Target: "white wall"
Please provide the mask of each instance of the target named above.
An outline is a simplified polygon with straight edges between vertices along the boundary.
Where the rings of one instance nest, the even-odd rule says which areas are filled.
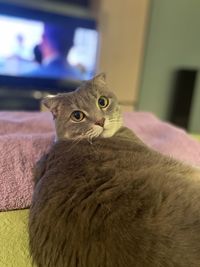
[[[151,16],[143,69],[142,80],[140,90],[139,103],[138,108],[141,110],[145,110],[153,112],[161,118],[163,119],[167,119],[170,111],[171,98],[173,93],[172,84],[174,71],[181,68],[195,68],[199,69],[200,65],[200,0],[152,0],[151,12]],[[199,103],[195,110],[199,110],[200,100],[200,92],[197,92],[194,101]],[[194,131],[194,121],[192,127]],[[196,89],[199,90],[200,86]]]

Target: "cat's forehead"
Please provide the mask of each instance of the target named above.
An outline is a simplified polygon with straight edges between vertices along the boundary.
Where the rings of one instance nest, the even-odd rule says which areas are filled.
[[[83,83],[75,92],[75,95],[78,97],[92,98],[96,98],[102,95],[108,96],[108,97],[113,95],[108,89],[106,84],[105,83],[100,85],[98,84],[96,84],[90,81],[90,82]]]
[[[103,87],[97,86],[92,86],[91,84],[85,85],[80,87],[75,91],[69,94],[65,94],[63,99],[66,104],[67,102],[68,106],[70,106],[76,108],[74,107],[86,106],[90,105],[95,104],[99,97],[101,96],[105,96],[109,98],[114,98],[114,96],[112,92],[108,91],[108,89]]]

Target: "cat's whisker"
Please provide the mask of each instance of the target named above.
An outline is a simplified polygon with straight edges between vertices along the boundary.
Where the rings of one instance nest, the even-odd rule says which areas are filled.
[[[84,134],[86,137],[92,135],[92,134],[94,131],[94,129],[91,129],[89,130]]]
[[[92,144],[93,138],[95,138],[99,136],[102,132],[102,129],[101,131],[93,128],[89,130],[85,133],[85,137],[86,136],[89,143]]]
[[[113,116],[115,117],[111,117],[108,119],[109,121],[116,120],[116,121],[120,120],[120,117],[118,116]]]
[[[78,137],[72,141],[72,144],[67,152],[71,151],[73,147],[79,143],[83,138]]]
[[[87,131],[85,135],[86,136],[89,143],[92,144],[92,135],[94,131],[95,130],[91,129]]]
[[[114,118],[115,119],[110,119],[108,120],[110,124],[111,123],[120,123],[118,124],[122,123],[122,119]]]
[[[92,144],[93,138],[97,137],[101,134],[93,129],[89,135],[88,136],[88,140],[90,144]]]
[[[93,132],[94,130],[92,128],[88,130],[85,134],[86,135],[87,135]]]
[[[92,144],[92,136],[89,135],[87,140],[88,140],[89,143]]]

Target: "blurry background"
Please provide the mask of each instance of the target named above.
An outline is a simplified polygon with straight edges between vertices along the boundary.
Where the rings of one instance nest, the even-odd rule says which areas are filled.
[[[124,110],[140,110],[152,112],[162,119],[184,128],[192,132],[200,132],[200,85],[199,76],[200,54],[200,0],[128,0],[124,1],[116,0],[39,0],[32,1],[20,0],[0,0],[0,35],[7,35],[2,28],[1,11],[5,9],[5,3],[10,5],[6,12],[22,19],[27,18],[26,12],[30,12],[32,19],[40,25],[40,29],[44,33],[45,25],[50,23],[59,28],[66,28],[65,36],[71,36],[71,47],[67,54],[66,59],[68,65],[68,71],[66,76],[61,75],[61,72],[53,72],[56,76],[47,75],[46,66],[49,61],[40,58],[41,49],[45,43],[45,36],[41,33],[41,38],[34,43],[35,47],[39,41],[39,49],[31,61],[31,68],[42,67],[42,76],[38,71],[28,72],[6,73],[0,70],[0,110],[36,110],[40,108],[39,101],[46,94],[74,90],[82,80],[90,78],[95,73],[103,71],[107,73],[107,79],[110,86],[117,95]],[[0,47],[0,61],[5,48]],[[18,36],[19,45],[21,36]],[[55,58],[51,56],[50,60]]]
[[[200,132],[200,82],[199,78],[200,54],[200,0],[152,0],[149,12],[148,30],[146,34],[145,53],[141,75],[141,81],[139,91],[138,108],[154,112],[162,119],[169,120],[177,124],[194,132]]]

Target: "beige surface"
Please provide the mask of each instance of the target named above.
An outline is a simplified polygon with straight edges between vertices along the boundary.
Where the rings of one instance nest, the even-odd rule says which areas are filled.
[[[109,0],[103,0],[99,1],[95,1],[99,3],[97,9],[96,7],[99,20],[100,42],[99,57],[100,55],[99,64],[99,71],[106,71],[108,82],[117,95],[120,101],[125,101],[127,106],[133,105],[133,104],[137,99],[138,90],[141,68],[141,64],[143,60],[144,45],[150,0],[127,0],[123,1]]]
[[[28,219],[28,210],[20,210],[18,211],[0,212],[0,267],[32,267],[28,249],[28,233],[27,229]]]

